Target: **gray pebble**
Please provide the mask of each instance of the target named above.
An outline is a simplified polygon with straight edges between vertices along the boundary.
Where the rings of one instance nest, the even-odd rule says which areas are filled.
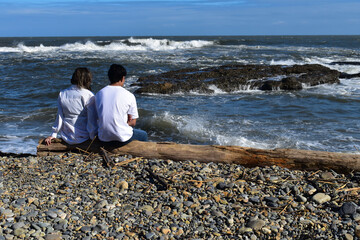
[[[260,230],[264,225],[265,227],[265,222],[263,220],[257,219],[256,220],[252,220],[248,222],[246,226],[255,230]]]
[[[147,232],[145,236],[146,238],[147,239],[154,239],[156,236],[157,235],[153,232],[148,232],[148,234]]]
[[[357,209],[358,209],[358,207],[355,203],[351,202],[345,202],[341,207],[339,211],[340,214],[343,215],[351,215],[355,214]]]

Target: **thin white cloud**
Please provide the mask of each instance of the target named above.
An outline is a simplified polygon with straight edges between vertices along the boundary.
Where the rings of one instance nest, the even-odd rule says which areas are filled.
[[[56,23],[59,35],[65,34],[70,35],[74,32],[81,35],[115,35],[117,30],[123,35],[204,35],[208,34],[213,35],[231,34],[229,35],[275,34],[360,34],[356,27],[360,21],[358,11],[360,4],[359,0],[278,0],[159,0],[34,0],[19,0],[15,1],[5,0],[0,0],[0,15],[7,23],[8,29],[16,29],[12,31],[23,32],[22,22],[33,22],[33,28],[41,29],[38,34],[46,35],[47,27]],[[87,32],[81,32],[84,25],[89,26]],[[15,25],[17,20],[19,24]]]

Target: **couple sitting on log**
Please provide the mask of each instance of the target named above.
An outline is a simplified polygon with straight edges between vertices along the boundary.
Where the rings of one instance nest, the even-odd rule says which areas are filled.
[[[70,87],[60,92],[58,99],[58,111],[52,134],[45,139],[45,144],[49,146],[59,133],[64,141],[69,144],[79,144],[85,142],[98,136],[99,140],[105,145],[114,145],[121,146],[126,144],[133,140],[147,141],[147,134],[144,130],[133,129],[139,116],[135,96],[123,87],[125,82],[126,70],[122,65],[114,64],[110,66],[108,73],[110,84],[102,89],[95,95],[90,91],[90,87],[92,80],[92,73],[86,68],[77,68],[73,74]]]

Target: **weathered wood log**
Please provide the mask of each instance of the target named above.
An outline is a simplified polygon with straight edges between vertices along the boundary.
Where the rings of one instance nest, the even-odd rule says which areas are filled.
[[[200,162],[209,162],[239,164],[247,167],[275,165],[291,169],[310,170],[320,170],[331,169],[338,172],[360,171],[360,154],[353,154],[330,152],[293,149],[260,149],[236,146],[202,145],[179,144],[166,142],[144,142],[134,141],[122,147],[110,146],[105,146],[100,141],[88,142],[77,145],[68,145],[60,139],[56,139],[51,145],[46,146],[43,140],[40,140],[37,150],[37,156],[45,156],[68,152],[77,152],[82,151],[98,153],[103,146],[107,151],[116,154],[125,154],[152,159],[167,159],[177,161],[196,160]]]

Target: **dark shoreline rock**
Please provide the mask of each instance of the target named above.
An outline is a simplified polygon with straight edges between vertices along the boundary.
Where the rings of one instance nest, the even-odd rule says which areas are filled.
[[[338,62],[333,62],[329,64],[332,65],[360,65],[360,62],[356,62],[352,61],[348,62],[344,61],[336,61]]]
[[[279,65],[226,65],[217,67],[203,68],[190,68],[171,71],[156,75],[151,75],[140,77],[135,85],[141,87],[135,92],[140,94],[145,93],[170,94],[181,92],[187,92],[212,93],[215,91],[210,87],[214,86],[222,91],[230,93],[241,89],[274,90],[301,90],[303,85],[312,86],[323,84],[335,84],[340,83],[339,78],[340,72],[331,69],[321,65],[315,64],[310,64],[306,65],[283,66]]]

